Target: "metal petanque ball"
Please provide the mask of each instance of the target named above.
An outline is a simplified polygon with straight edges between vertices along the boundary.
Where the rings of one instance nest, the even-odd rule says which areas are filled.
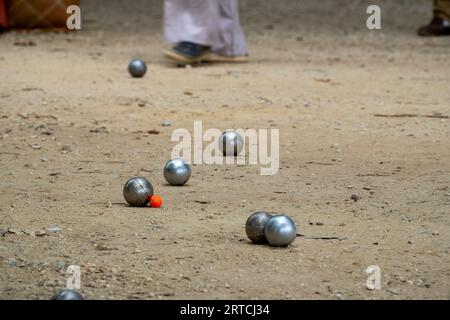
[[[147,68],[146,64],[143,60],[139,59],[134,59],[129,63],[128,68],[129,73],[134,77],[139,78],[144,76],[147,70]]]
[[[296,227],[294,221],[286,215],[277,215],[270,218],[265,227],[265,234],[266,238],[270,245],[275,246],[286,246],[290,244],[295,240],[297,233]]]
[[[167,182],[172,185],[180,186],[185,184],[189,179],[191,175],[191,167],[184,160],[180,159],[173,159],[166,162],[164,169],[164,176]]]
[[[267,243],[267,238],[266,240],[264,228],[267,223],[272,216],[271,214],[264,212],[255,212],[246,220],[245,230],[248,237],[253,243],[258,244],[263,244]]]
[[[76,291],[69,289],[64,289],[62,290],[61,290],[54,295],[51,300],[84,300],[84,298],[81,294]]]
[[[241,151],[243,149],[244,143],[242,136],[237,132],[235,131],[226,131],[220,136],[219,141],[219,148],[221,152],[222,152],[224,156],[237,156]]]
[[[128,180],[125,184],[123,188],[123,194],[126,201],[130,206],[134,206],[141,207],[147,206],[150,198],[153,194],[153,187],[149,181],[142,177],[135,177]]]

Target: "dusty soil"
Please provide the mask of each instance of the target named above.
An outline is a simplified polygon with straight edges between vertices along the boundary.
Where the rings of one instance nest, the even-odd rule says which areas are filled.
[[[381,1],[383,30],[370,32],[365,27],[367,1],[299,1],[242,1],[242,18],[253,62],[239,65],[205,65],[193,68],[176,68],[162,58],[161,1],[133,1],[135,6],[128,9],[125,1],[108,1],[108,7],[97,0],[83,3],[83,29],[75,34],[11,33],[0,35],[0,267],[0,299],[47,299],[66,283],[68,265],[81,265],[82,292],[90,299],[272,298],[277,299],[417,299],[450,299],[450,119],[439,117],[378,117],[374,114],[450,115],[450,38],[424,39],[414,35],[417,27],[431,18],[431,1]],[[261,176],[257,165],[195,165],[188,185],[179,188],[166,185],[161,170],[175,143],[169,140],[175,128],[193,129],[193,120],[202,120],[204,128],[279,128],[281,168],[276,176]],[[244,222],[252,212],[261,210],[284,213],[295,219],[301,236],[288,249],[251,245],[245,236]],[[124,204],[121,186],[134,175],[146,176],[165,200],[163,209],[131,208]],[[149,62],[149,71],[144,79],[132,79],[125,70],[129,60],[137,55]],[[372,264],[381,267],[382,289],[367,290],[365,269]],[[60,233],[38,232],[53,227],[62,228]],[[18,42],[35,42],[34,46],[18,46]],[[338,237],[334,240],[313,239],[317,237]],[[165,119],[173,125],[160,126]],[[361,198],[357,201],[350,199],[353,194]]]

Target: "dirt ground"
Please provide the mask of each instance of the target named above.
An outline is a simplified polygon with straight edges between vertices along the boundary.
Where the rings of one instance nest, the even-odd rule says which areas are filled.
[[[366,8],[372,1],[273,1],[241,0],[241,16],[252,58],[252,63],[206,65],[190,68],[176,68],[163,58],[162,1],[129,1],[95,1],[82,3],[83,29],[76,33],[9,33],[0,35],[0,299],[48,299],[66,283],[68,265],[80,265],[82,292],[89,299],[450,299],[450,118],[450,77],[450,38],[423,39],[415,35],[416,28],[431,19],[431,1],[378,1],[382,8],[382,30],[370,32],[365,26]],[[171,132],[179,127],[193,130],[193,120],[203,120],[203,128],[280,128],[280,172],[273,176],[261,176],[257,165],[195,165],[188,185],[176,188],[166,185],[161,170],[175,143],[170,141]],[[295,219],[300,235],[288,249],[251,245],[245,236],[244,223],[253,211],[283,212]],[[165,201],[162,209],[132,208],[125,205],[121,190],[126,180],[137,174],[148,178]],[[143,79],[131,79],[126,70],[129,59],[140,56],[148,62],[149,71]],[[365,269],[372,264],[381,268],[381,290],[367,290]],[[379,117],[375,114],[437,115],[433,117]],[[59,226],[61,232],[40,231]],[[167,119],[172,126],[160,125]]]

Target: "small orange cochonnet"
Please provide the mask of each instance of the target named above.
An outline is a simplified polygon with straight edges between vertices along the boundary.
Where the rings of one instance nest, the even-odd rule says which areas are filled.
[[[150,197],[150,201],[149,202],[151,207],[155,207],[155,208],[163,206],[162,205],[163,201],[161,196],[157,195],[154,195]]]

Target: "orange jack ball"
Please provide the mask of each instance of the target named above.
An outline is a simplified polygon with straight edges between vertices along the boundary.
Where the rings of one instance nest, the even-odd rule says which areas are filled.
[[[150,197],[150,201],[149,202],[151,207],[161,207],[163,202],[162,197],[157,195],[154,195]]]

